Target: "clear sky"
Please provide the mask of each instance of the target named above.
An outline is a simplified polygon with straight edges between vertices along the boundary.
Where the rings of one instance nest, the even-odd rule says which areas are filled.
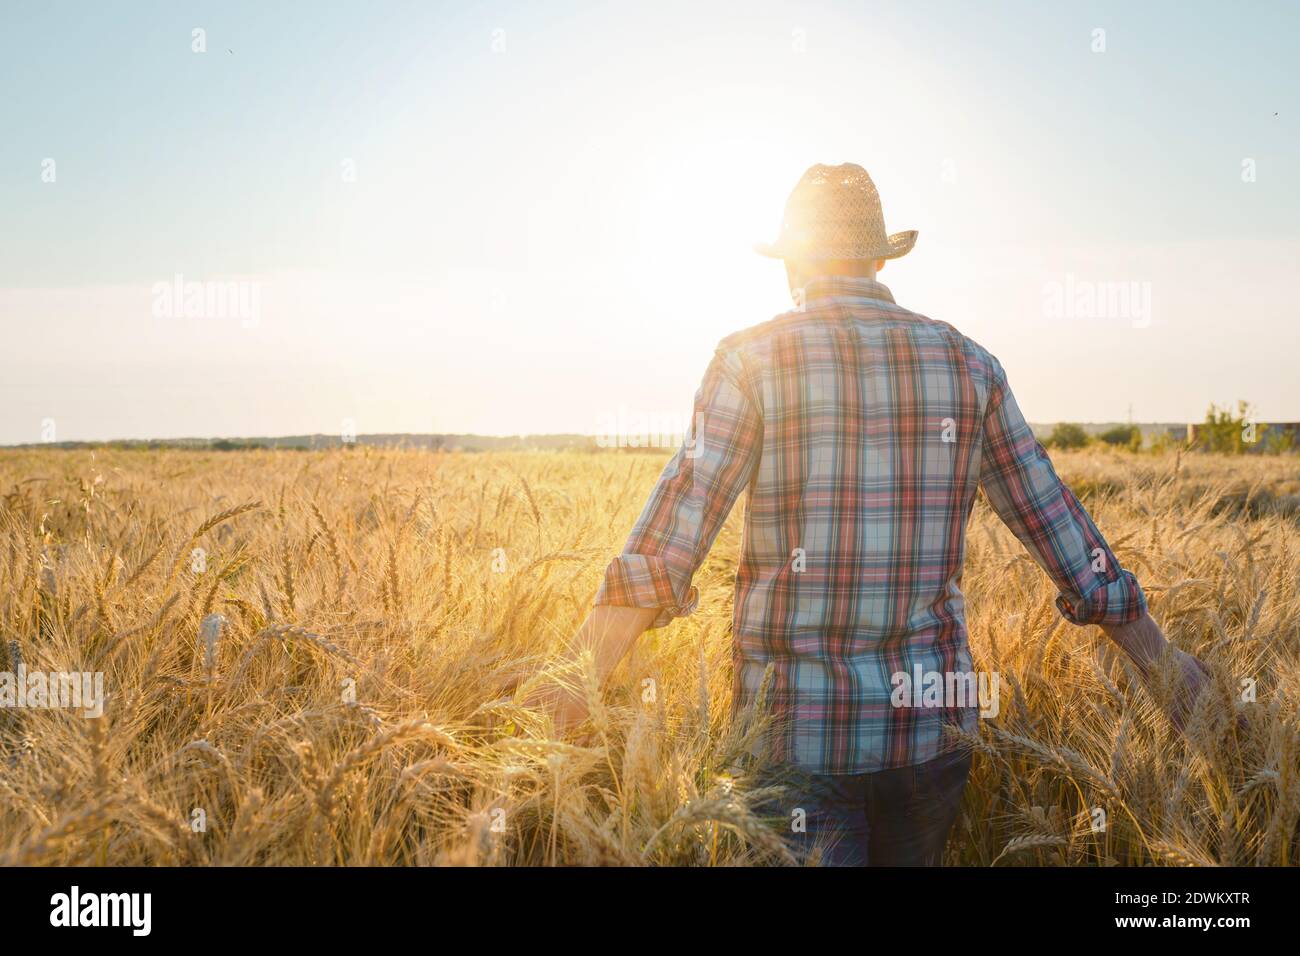
[[[1300,420],[1300,309],[1294,286],[1300,259],[1300,8],[1290,3],[631,3],[221,3],[10,4],[0,39],[0,444],[39,440],[52,422],[58,439],[338,433],[345,418],[363,432],[596,433],[612,414],[684,415],[717,340],[790,307],[781,264],[754,255],[751,243],[775,237],[785,196],[807,165],[855,161],[873,173],[891,230],[919,229],[916,250],[881,273],[902,305],[952,323],[998,355],[1030,420],[1198,420],[1210,401],[1253,400],[1261,420]],[[257,310],[233,315],[208,302],[196,317],[159,302],[178,275],[203,291],[238,282]],[[1133,313],[1081,302],[1132,289]]]

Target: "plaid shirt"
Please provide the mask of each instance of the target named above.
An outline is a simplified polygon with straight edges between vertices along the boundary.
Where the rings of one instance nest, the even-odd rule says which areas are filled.
[[[896,306],[887,287],[872,280],[826,277],[807,285],[804,307],[722,340],[696,397],[693,428],[657,483],[620,556],[610,562],[595,603],[661,609],[653,627],[695,610],[699,595],[691,582],[739,494],[749,489],[736,587],[733,636],[737,703],[752,700],[770,663],[775,756],[813,773],[863,773],[921,763],[952,747],[942,730],[949,722],[972,730],[978,713],[973,706],[893,706],[895,675],[972,673],[961,589],[965,529],[977,488],[1058,586],[1057,608],[1072,623],[1118,624],[1133,620],[1147,609],[1139,583],[1119,563],[1026,424],[996,358],[954,328]]]

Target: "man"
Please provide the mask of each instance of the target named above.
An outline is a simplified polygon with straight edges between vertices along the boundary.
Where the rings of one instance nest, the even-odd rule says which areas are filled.
[[[963,675],[972,673],[961,588],[965,526],[978,489],[1060,589],[1057,608],[1073,624],[1098,624],[1147,674],[1168,651],[1136,578],[1122,567],[1078,500],[1058,478],[1019,410],[998,360],[952,327],[901,308],[876,276],[886,263],[911,251],[916,231],[887,235],[877,191],[864,168],[848,164],[809,168],[789,198],[780,239],[759,251],[784,260],[797,309],[722,340],[697,394],[692,434],[665,469],[619,557],[613,560],[574,647],[591,651],[603,680],[643,631],[692,612],[699,598],[691,580],[741,491],[749,490],[734,609],[734,656],[739,700],[752,699],[770,664],[774,759],[802,773],[791,805],[805,809],[808,840],[830,841],[822,862],[839,865],[933,865],[939,863],[969,772],[971,754],[955,747],[947,726],[975,729],[975,701],[948,699],[918,707],[912,693],[894,693],[916,674]],[[1205,676],[1193,657],[1173,652],[1184,692],[1173,718],[1180,723]],[[582,696],[570,692],[559,704],[558,722],[566,727],[586,713]]]

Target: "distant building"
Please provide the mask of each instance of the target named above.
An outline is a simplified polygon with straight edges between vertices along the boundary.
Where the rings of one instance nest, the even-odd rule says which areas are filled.
[[[1261,423],[1255,426],[1254,442],[1245,442],[1244,447],[1247,452],[1256,452],[1286,450],[1300,450],[1300,422],[1285,422],[1283,423]],[[1180,440],[1185,440],[1189,445],[1196,446],[1205,430],[1204,423],[1189,423],[1186,427],[1185,435],[1174,435]]]

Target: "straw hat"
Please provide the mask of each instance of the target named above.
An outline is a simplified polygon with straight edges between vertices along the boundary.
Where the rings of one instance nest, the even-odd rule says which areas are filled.
[[[755,245],[756,251],[769,257],[815,260],[871,259],[891,259],[903,256],[912,249],[918,234],[916,229],[887,235],[878,192],[866,170],[856,164],[846,163],[838,166],[815,165],[805,173],[790,195],[786,204],[780,237],[773,243]]]

